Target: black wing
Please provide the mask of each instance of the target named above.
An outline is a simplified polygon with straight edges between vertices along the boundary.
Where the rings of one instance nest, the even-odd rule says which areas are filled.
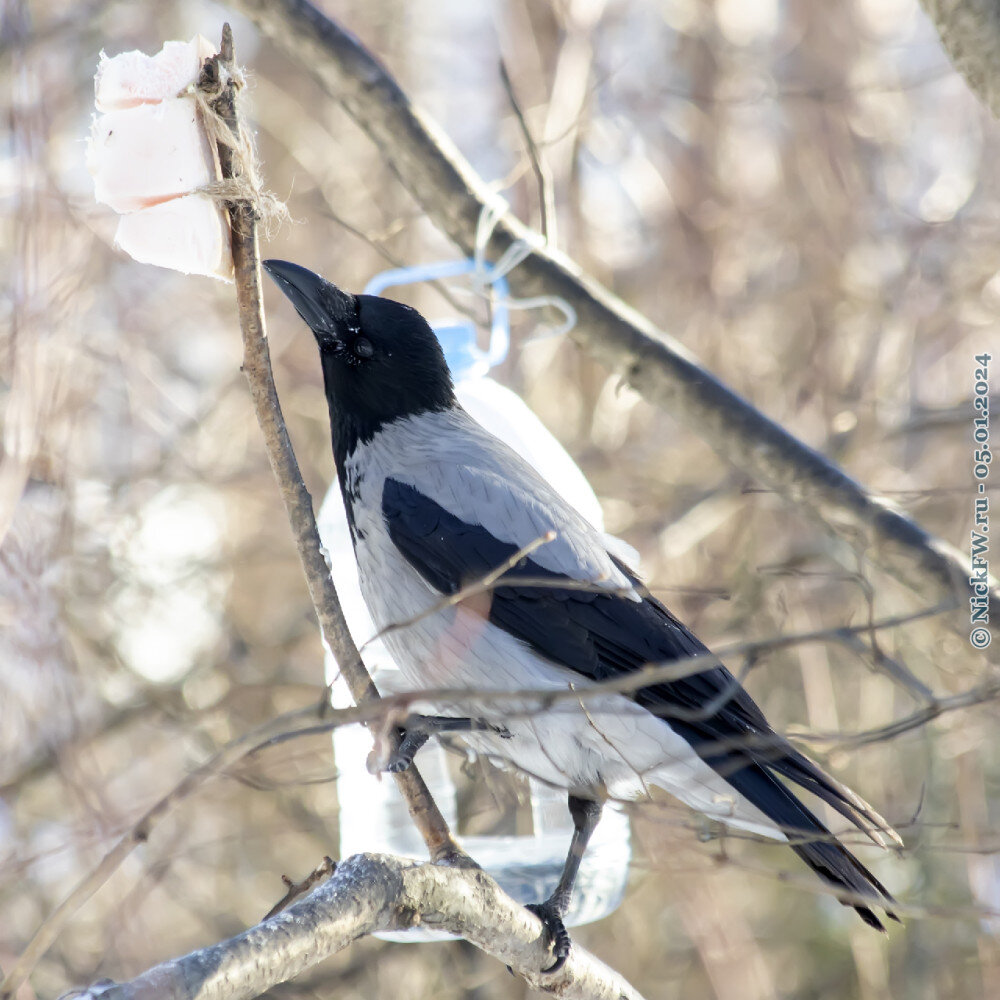
[[[800,835],[792,847],[827,880],[860,896],[890,898],[880,884],[832,836],[775,775],[782,775],[819,796],[880,844],[882,832],[899,841],[883,819],[854,794],[827,775],[772,730],[758,706],[725,666],[661,603],[644,591],[636,576],[620,563],[616,565],[645,596],[641,603],[610,591],[580,589],[579,583],[545,569],[528,557],[506,572],[492,591],[489,621],[520,639],[541,655],[594,681],[603,681],[631,673],[649,665],[705,657],[705,668],[682,678],[643,687],[631,695],[637,703],[668,722],[712,768],[791,836]],[[390,478],[383,485],[382,512],[392,541],[421,576],[442,594],[449,595],[492,572],[515,554],[518,546],[497,539],[485,527],[463,521],[413,487]],[[866,921],[881,927],[871,911],[862,906],[856,907]]]

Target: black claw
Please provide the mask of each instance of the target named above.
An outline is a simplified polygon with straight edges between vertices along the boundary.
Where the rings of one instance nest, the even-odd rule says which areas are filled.
[[[406,771],[412,765],[412,756],[402,756],[398,754],[392,754],[384,769],[385,773],[394,774]]]
[[[552,900],[540,903],[527,904],[526,908],[537,916],[542,922],[547,932],[554,959],[553,964],[541,971],[547,974],[556,972],[563,967],[569,955],[572,942],[561,916],[552,902]]]
[[[396,749],[391,753],[384,769],[388,773],[399,773],[408,769],[413,762],[415,754],[427,741],[429,737],[427,733],[418,729],[408,729],[402,731],[400,741]]]

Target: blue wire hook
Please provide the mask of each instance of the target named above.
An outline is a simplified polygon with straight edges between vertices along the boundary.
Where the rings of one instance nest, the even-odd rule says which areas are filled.
[[[510,325],[508,305],[509,287],[505,276],[501,274],[494,276],[495,270],[491,264],[479,264],[478,269],[485,282],[492,285],[497,291],[497,299],[494,307],[488,349],[478,347],[476,325],[469,319],[438,320],[430,324],[438,337],[455,380],[482,376],[507,357],[510,341]],[[380,295],[386,288],[454,277],[477,272],[477,261],[471,258],[388,270],[375,275],[364,288],[364,294]]]

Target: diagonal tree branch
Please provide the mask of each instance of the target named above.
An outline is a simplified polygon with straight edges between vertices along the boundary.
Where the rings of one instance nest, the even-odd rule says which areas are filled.
[[[104,980],[70,996],[83,1000],[248,1000],[295,976],[366,935],[380,931],[403,930],[420,925],[457,934],[509,966],[532,987],[566,1000],[643,1000],[639,993],[625,980],[576,944],[565,966],[552,976],[538,972],[546,964],[539,919],[508,897],[487,874],[476,868],[419,864],[383,855],[356,855],[338,864],[334,875],[306,897],[234,938],[153,967],[130,982],[119,984]]]
[[[514,240],[528,238],[536,248],[507,278],[517,295],[551,294],[563,297],[575,308],[579,320],[571,336],[595,357],[619,373],[647,399],[694,428],[722,457],[809,513],[871,561],[905,583],[930,603],[950,602],[965,607],[969,596],[967,560],[953,547],[931,535],[886,500],[871,493],[818,452],[810,448],[722,384],[678,343],[579,269],[570,258],[542,244],[539,237],[507,213],[495,229],[488,251],[497,256]],[[466,252],[473,250],[476,227],[484,207],[495,200],[485,183],[437,126],[412,103],[389,73],[359,41],[305,0],[230,0],[247,13],[281,50],[310,71],[376,144],[388,164],[438,227]],[[994,587],[990,594],[990,613],[1000,619],[1000,592]],[[989,655],[1000,657],[1000,644],[994,644]]]
[[[260,284],[261,276],[255,209],[249,201],[239,200],[229,203],[238,311],[244,344],[243,370],[249,385],[256,414],[291,527],[323,635],[358,703],[375,700],[378,694],[350,634],[320,543],[310,496],[303,481],[284,422],[271,368]],[[413,767],[395,778],[434,861],[461,853],[419,773]],[[227,69],[214,108],[232,132],[236,146],[220,141],[219,152],[224,180],[238,179],[240,170],[245,168],[234,154],[243,134],[235,103],[235,68],[231,29],[225,25],[220,60]]]

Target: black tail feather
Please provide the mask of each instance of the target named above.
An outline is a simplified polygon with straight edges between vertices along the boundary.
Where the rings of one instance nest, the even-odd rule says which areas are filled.
[[[887,839],[897,846],[902,846],[902,840],[888,822],[857,794],[824,772],[814,763],[782,740],[781,752],[772,760],[766,760],[765,766],[787,778],[820,798],[856,826],[878,845],[885,848]]]
[[[742,795],[778,825],[788,838],[790,847],[824,881],[842,893],[841,902],[855,909],[866,924],[883,932],[885,928],[869,904],[875,904],[885,909],[887,918],[899,921],[892,911],[895,901],[878,879],[849,851],[843,846],[814,814],[771,772],[770,768],[786,773],[776,762],[747,764],[725,773],[728,782]],[[792,778],[813,792],[814,778],[804,782],[796,776]],[[864,829],[853,815],[840,808],[842,813]],[[825,778],[816,767],[815,772]],[[830,801],[826,794],[823,800]]]

